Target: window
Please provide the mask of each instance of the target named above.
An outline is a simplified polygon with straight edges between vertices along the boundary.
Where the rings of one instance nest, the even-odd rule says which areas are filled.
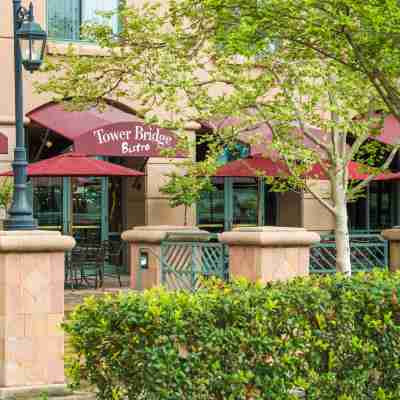
[[[62,178],[58,177],[35,177],[31,179],[33,191],[33,213],[35,218],[36,218],[41,229],[62,231],[63,215],[63,189]]]
[[[201,198],[197,205],[197,223],[200,228],[205,229],[211,232],[222,232],[226,226],[225,218],[231,219],[233,226],[259,226],[262,222],[266,225],[277,225],[278,194],[271,191],[271,187],[267,185],[264,191],[264,197],[262,203],[260,197],[261,193],[258,180],[257,178],[233,178],[232,187],[232,192],[228,193],[232,199],[232,210],[227,209],[227,205],[225,201],[224,186],[224,179],[219,177],[213,177],[214,192],[203,192]],[[259,220],[259,208],[264,204],[262,211],[260,212],[264,214]]]
[[[103,18],[95,13],[98,11],[113,11],[118,8],[119,0],[48,0],[47,11],[47,16],[48,32],[49,38],[60,40],[75,41],[82,40],[81,31],[82,24],[90,22],[101,22]],[[118,33],[118,16],[113,16],[110,22],[115,33]]]
[[[202,193],[200,199],[197,204],[197,222],[198,226],[212,232],[221,232],[224,230],[226,209],[224,193],[224,182],[223,178],[213,178],[214,191]],[[257,225],[257,206],[258,196],[256,178],[241,178],[234,180],[233,191],[233,210],[232,221],[234,224]],[[235,160],[248,157],[250,153],[250,145],[242,142],[238,142],[234,145],[225,147],[217,162],[222,165]],[[199,162],[206,160],[208,149],[208,142],[203,140],[200,132],[196,137],[196,161]]]
[[[258,194],[258,178],[233,178],[233,225],[242,226],[256,226],[258,223],[258,205],[259,201]]]
[[[394,200],[395,183],[392,182],[376,181],[370,184],[365,197],[361,197],[356,201],[348,204],[349,225],[350,229],[355,230],[379,231],[391,227],[396,224],[395,220],[396,210],[396,202],[392,201]]]
[[[213,182],[215,190],[211,192],[203,192],[197,206],[198,218],[197,222],[200,227],[211,232],[222,232],[224,229],[224,213],[225,209],[224,198],[224,189],[223,178],[213,178]]]

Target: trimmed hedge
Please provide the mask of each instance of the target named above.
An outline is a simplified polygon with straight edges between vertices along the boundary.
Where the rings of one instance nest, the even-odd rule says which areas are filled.
[[[296,279],[286,283],[273,283],[265,287],[240,281],[230,284],[211,282],[208,287],[195,293],[169,292],[161,289],[86,300],[84,304],[77,307],[64,327],[70,338],[75,352],[69,368],[69,374],[74,384],[79,385],[81,378],[97,387],[99,399],[186,399],[190,400],[255,399],[287,400],[296,398],[292,389],[303,389],[308,400],[357,400],[370,399],[385,400],[400,399],[400,275],[375,272],[347,278],[339,275]]]

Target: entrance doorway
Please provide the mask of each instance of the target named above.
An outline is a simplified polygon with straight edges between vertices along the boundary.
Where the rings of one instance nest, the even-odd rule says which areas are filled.
[[[38,220],[38,224],[41,230],[53,230],[63,232],[64,210],[64,193],[63,178],[59,177],[36,177],[30,179],[30,188],[33,193],[33,211],[34,217]]]
[[[67,228],[67,233],[75,237],[78,242],[100,242],[107,235],[103,231],[107,228],[104,226],[105,220],[102,216],[102,178],[98,177],[75,177],[70,179],[71,187],[71,207],[67,210],[68,218],[71,222]]]
[[[38,220],[39,229],[50,230],[56,230],[68,235],[73,235],[78,242],[96,242],[114,240],[119,240],[123,227],[121,200],[121,178],[117,177],[110,178],[106,177],[33,177],[31,179],[34,217]]]

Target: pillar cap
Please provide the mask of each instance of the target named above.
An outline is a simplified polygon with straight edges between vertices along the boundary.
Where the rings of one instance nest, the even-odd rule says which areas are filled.
[[[383,230],[381,233],[384,238],[391,241],[400,241],[400,227],[392,227],[394,228]]]
[[[320,241],[320,237],[317,233],[309,231],[303,228],[282,227],[268,226],[264,226],[262,227],[248,227],[236,228],[231,231],[223,233],[219,235],[219,240],[230,245],[242,246],[275,247],[301,247],[310,246]]]
[[[194,226],[165,225],[156,225],[152,226],[151,225],[147,226],[139,226],[135,227],[130,230],[123,232],[121,236],[123,240],[128,242],[153,243],[159,243],[164,240],[168,234],[173,233],[185,233],[193,235],[198,234],[204,235],[205,232]]]
[[[49,231],[34,230],[30,231],[0,231],[0,253],[7,253],[14,252],[12,253],[37,252],[63,252],[71,250],[76,244],[75,239],[71,236],[62,235],[60,232],[54,231]]]

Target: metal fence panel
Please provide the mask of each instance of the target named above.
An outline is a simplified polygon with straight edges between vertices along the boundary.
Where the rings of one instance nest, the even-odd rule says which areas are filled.
[[[370,271],[374,268],[388,268],[388,242],[377,234],[351,234],[350,241],[351,263],[353,272]],[[336,273],[336,250],[335,237],[330,235],[321,238],[321,242],[312,247],[310,251],[310,273]]]
[[[223,279],[227,278],[226,246],[221,243],[199,242],[190,242],[164,241],[161,245],[161,276],[162,284],[169,289],[174,290],[180,289],[189,290],[195,290],[201,287],[202,280],[211,277],[217,277]]]

